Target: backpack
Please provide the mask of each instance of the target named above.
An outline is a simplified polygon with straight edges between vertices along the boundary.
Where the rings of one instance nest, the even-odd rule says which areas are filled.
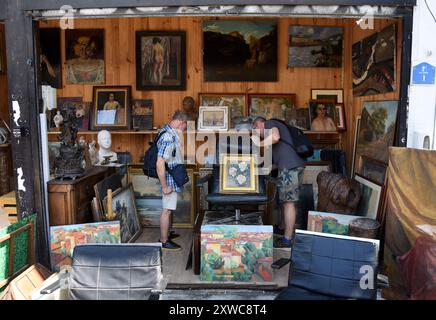
[[[295,150],[298,155],[302,158],[305,159],[313,156],[314,151],[312,143],[310,139],[305,135],[303,131],[291,125],[280,119],[276,119],[272,119],[273,120],[277,121],[283,124],[287,127],[289,131],[293,141],[293,145],[282,139],[280,141],[288,145]]]
[[[158,178],[158,176],[156,168],[156,164],[158,156],[158,150],[157,143],[160,138],[166,131],[162,131],[153,142],[145,153],[144,155],[143,168],[144,175],[145,175],[152,178]]]

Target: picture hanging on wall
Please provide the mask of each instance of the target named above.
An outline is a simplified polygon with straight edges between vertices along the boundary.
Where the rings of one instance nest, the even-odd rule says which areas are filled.
[[[315,99],[328,100],[335,100],[336,103],[343,103],[344,101],[343,95],[344,97],[343,89],[311,89],[311,95],[312,99],[317,100]]]
[[[138,130],[153,130],[153,100],[149,99],[144,100],[132,100],[132,108],[131,112],[132,120],[132,128]]]
[[[136,90],[186,90],[186,33],[183,31],[136,31]]]
[[[94,86],[93,91],[92,122],[92,130],[107,129],[130,129],[130,112],[131,106],[130,104],[131,86]]]
[[[342,65],[343,39],[343,29],[339,27],[313,26],[289,26],[289,40],[288,63],[288,67],[321,67],[340,68]]]
[[[360,126],[357,140],[356,155],[356,172],[362,175],[361,168],[362,155],[386,164],[388,163],[389,147],[393,145],[395,134],[398,105],[398,101],[365,101],[362,109]]]
[[[41,84],[46,85],[50,85],[51,87],[59,89],[62,88],[61,57],[61,33],[60,28],[40,28],[40,47],[41,53],[40,57],[41,73]]]
[[[309,112],[311,123],[311,131],[317,131],[332,132],[337,131],[335,114],[336,114],[335,104],[334,100],[310,100],[309,104],[310,114]]]
[[[352,45],[352,62],[353,96],[364,96],[380,94],[391,92],[396,90],[395,74],[396,54],[396,38],[395,23],[381,31],[370,36]]]
[[[277,81],[277,21],[273,20],[209,20],[203,22],[203,59],[204,81]]]
[[[260,116],[266,119],[277,118],[283,120],[288,123],[294,124],[296,117],[296,110],[295,106],[296,94],[254,94],[249,96],[249,114],[252,120]]]
[[[65,42],[66,48],[65,50],[66,60],[67,84],[105,84],[105,78],[104,29],[67,29],[65,32]]]
[[[238,124],[245,118],[246,114],[246,94],[236,94],[204,93],[200,93],[199,96],[200,106],[227,106],[229,110],[230,124],[229,123],[230,128],[234,128]]]

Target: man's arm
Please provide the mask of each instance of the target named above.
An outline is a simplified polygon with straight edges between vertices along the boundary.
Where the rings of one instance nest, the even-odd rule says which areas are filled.
[[[166,182],[166,178],[165,159],[162,157],[158,156],[158,158],[156,164],[156,169],[162,188],[162,190],[164,194],[168,194],[172,192],[173,191],[171,187],[167,186]]]
[[[252,141],[260,147],[265,147],[273,145],[279,142],[280,140],[280,134],[278,128],[274,127],[270,130],[272,130],[272,134],[268,135],[263,141],[258,141],[254,140]]]

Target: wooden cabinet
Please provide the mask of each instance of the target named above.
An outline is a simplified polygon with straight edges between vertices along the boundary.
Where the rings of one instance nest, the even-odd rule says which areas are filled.
[[[93,221],[92,215],[91,202],[95,194],[94,189],[94,185],[115,172],[115,168],[111,167],[94,167],[88,171],[86,175],[75,180],[52,180],[48,182],[49,221],[50,226],[85,223]]]

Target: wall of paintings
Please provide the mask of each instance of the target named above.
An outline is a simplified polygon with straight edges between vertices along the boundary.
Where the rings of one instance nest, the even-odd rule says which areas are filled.
[[[235,74],[219,65],[204,63],[213,58],[213,51],[208,50],[214,45],[226,42],[225,36],[217,37],[215,30],[230,34],[233,29],[241,25],[234,21],[250,22],[254,19],[233,19],[221,18],[213,20],[208,17],[182,17],[158,18],[139,18],[85,19],[75,21],[76,29],[100,30],[92,38],[103,47],[96,46],[94,71],[97,80],[101,64],[104,64],[104,82],[94,85],[115,86],[131,86],[132,100],[151,100],[153,107],[153,126],[160,127],[167,122],[174,110],[182,106],[182,101],[185,96],[193,96],[198,106],[202,95],[215,93],[222,94],[242,94],[245,100],[245,113],[249,113],[250,95],[265,95],[275,94],[284,95],[295,94],[295,106],[299,108],[309,108],[309,100],[313,98],[312,89],[343,89],[343,107],[332,111],[341,116],[344,123],[341,125],[342,147],[347,155],[347,168],[351,167],[355,125],[355,116],[360,114],[364,101],[379,100],[394,100],[399,98],[398,82],[400,70],[402,27],[400,20],[389,19],[375,20],[374,30],[364,30],[355,24],[355,20],[343,19],[305,18],[286,18],[260,19],[261,26],[251,26],[264,31],[262,43],[269,43],[271,34],[277,33],[277,53],[259,44],[252,44],[259,47],[255,56],[247,58],[245,66],[248,70],[256,62],[263,61],[274,70],[268,77],[260,79],[246,74]],[[352,54],[353,45],[395,23],[396,42],[394,77],[397,82],[392,91],[376,95],[356,96],[353,92]],[[172,62],[182,57],[177,56],[180,39],[186,38],[186,51],[185,64],[181,68],[168,64],[166,68],[168,82],[157,88],[147,84],[160,81],[159,71],[153,72],[152,68],[147,69],[147,54],[143,55],[140,62],[145,67],[138,72],[137,63],[138,36],[142,47],[147,52],[147,46],[152,46],[165,48],[171,43],[174,52]],[[307,60],[308,66],[298,59],[293,59],[291,53],[303,56],[309,54],[297,46],[300,40],[311,41],[304,34],[304,28],[292,28],[292,26],[317,26],[330,27],[333,31],[339,28],[343,30],[342,40],[335,40],[329,48],[328,59]],[[58,97],[82,97],[84,103],[93,101],[93,85],[81,80],[71,85],[69,77],[73,57],[67,56],[67,48],[73,36],[80,40],[79,35],[68,35],[62,30],[61,35],[61,66],[62,88],[57,91]],[[141,146],[146,149],[151,138],[140,134],[118,134],[113,136],[113,147],[117,152],[139,150],[133,156],[134,162],[138,162],[143,152]],[[41,28],[59,27],[59,22],[54,20],[41,23]],[[315,31],[316,41],[328,36],[322,28]],[[160,34],[159,44],[151,32],[156,30],[168,32],[168,35]],[[342,44],[343,48],[342,57],[335,53]],[[180,73],[186,73],[186,84],[180,78]],[[179,40],[175,31],[184,31]],[[96,136],[88,135],[87,140],[97,140]],[[317,96],[320,100],[326,98],[322,94]],[[148,31],[138,35],[136,31]],[[271,60],[272,55],[277,57],[276,61]],[[242,35],[247,30],[238,30]],[[227,64],[236,63],[232,59]],[[105,41],[100,42],[102,34]],[[312,117],[316,116],[315,110]]]

